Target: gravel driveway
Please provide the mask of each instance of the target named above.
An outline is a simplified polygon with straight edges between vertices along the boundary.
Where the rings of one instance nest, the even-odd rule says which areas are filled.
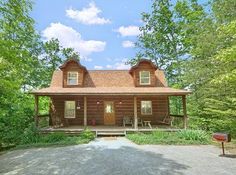
[[[0,174],[14,175],[15,174],[27,174],[31,175],[36,174],[46,174],[51,175],[55,174],[76,175],[76,174],[81,175],[93,174],[100,175],[119,175],[117,174],[126,175],[139,175],[151,174],[156,175],[161,174],[166,175],[170,174],[203,175],[236,175],[236,158],[219,157],[221,150],[214,146],[171,146],[151,145],[139,146],[131,142],[125,138],[99,138],[89,144],[54,148],[38,148],[22,150],[17,150],[9,152],[0,156]]]

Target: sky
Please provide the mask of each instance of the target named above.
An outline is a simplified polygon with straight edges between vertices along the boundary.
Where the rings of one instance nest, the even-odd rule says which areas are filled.
[[[138,28],[142,26],[141,15],[142,12],[150,12],[152,1],[150,0],[35,0],[34,7],[31,15],[34,19],[36,23],[36,28],[42,37],[44,41],[50,40],[52,38],[58,38],[62,47],[71,47],[80,53],[81,63],[89,69],[127,69],[130,67],[124,63],[129,59],[134,57],[137,51],[134,47],[134,44],[137,40],[139,32]]]

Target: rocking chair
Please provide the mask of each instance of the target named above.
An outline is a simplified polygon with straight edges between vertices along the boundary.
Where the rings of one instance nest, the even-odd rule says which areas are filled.
[[[172,124],[173,118],[169,115],[164,115],[166,116],[162,119],[164,120],[158,121],[158,123],[172,126]]]

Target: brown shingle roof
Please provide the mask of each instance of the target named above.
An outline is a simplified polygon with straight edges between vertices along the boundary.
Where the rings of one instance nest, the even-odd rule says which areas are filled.
[[[188,91],[184,90],[180,90],[167,87],[97,87],[77,88],[70,88],[54,87],[50,87],[48,88],[41,89],[32,93],[35,93],[33,94],[46,95],[66,95],[64,94],[71,95],[185,95],[191,93]]]
[[[89,70],[87,74],[85,74],[85,78],[84,87],[134,87],[133,79],[134,78],[130,75],[128,70]],[[54,71],[50,87],[62,87],[62,81],[63,83],[62,76],[63,76],[62,72],[63,71],[58,70]],[[158,86],[167,86],[165,78],[164,72],[160,70],[156,70],[155,72],[158,82]]]
[[[140,94],[147,95],[185,95],[191,92],[184,90],[180,90],[172,88],[166,87],[167,86],[164,74],[164,72],[158,69],[157,69],[155,73],[157,77],[158,81],[158,87],[134,87],[133,79],[128,70],[95,70],[89,71],[85,74],[85,78],[84,87],[80,88],[62,88],[62,75],[63,77],[62,71],[58,70],[54,72],[52,79],[51,84],[49,88],[45,88],[32,92],[33,94],[46,95],[51,95],[55,94],[62,95],[68,94],[72,95],[99,95],[108,94],[113,95],[117,94],[130,95]]]

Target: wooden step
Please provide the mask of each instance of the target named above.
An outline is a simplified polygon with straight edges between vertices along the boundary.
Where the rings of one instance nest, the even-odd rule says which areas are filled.
[[[96,131],[96,137],[101,136],[126,136],[126,131]]]

